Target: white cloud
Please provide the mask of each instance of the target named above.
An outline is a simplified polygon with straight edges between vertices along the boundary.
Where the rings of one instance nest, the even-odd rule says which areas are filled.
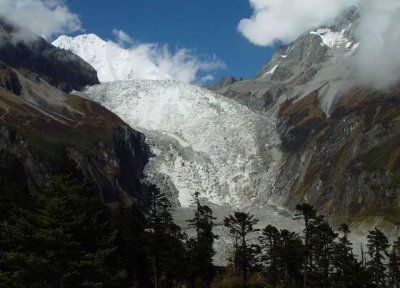
[[[118,44],[122,46],[126,45],[127,44],[131,44],[134,42],[132,38],[127,34],[124,31],[116,29],[113,29],[112,32],[116,39]]]
[[[146,51],[143,56],[149,59],[150,61],[156,68],[161,75],[168,75],[168,78],[176,79],[177,80],[190,83],[199,81],[198,74],[204,72],[208,72],[226,68],[226,65],[215,56],[211,57],[208,57],[197,54],[194,50],[183,48],[179,49],[174,52],[171,52],[167,45],[160,46],[157,44],[150,47],[148,45]],[[130,49],[131,53],[135,54],[137,50],[142,50],[144,44],[140,44]],[[206,79],[203,75],[200,82],[204,82],[210,78]]]
[[[204,83],[209,82],[214,80],[214,76],[210,74],[208,74],[206,75],[201,78],[201,82],[202,82]]]
[[[119,80],[142,79],[164,80],[169,79],[173,79],[189,83],[203,83],[208,80],[210,80],[210,76],[203,78],[217,70],[226,68],[225,64],[215,56],[207,56],[201,55],[194,50],[185,48],[171,50],[167,45],[156,43],[140,43],[136,41],[129,45],[121,45],[118,32],[117,38],[117,42],[110,40],[106,42],[93,34],[81,35],[74,38],[63,36],[53,42],[55,46],[69,50],[78,55],[93,66],[97,70],[99,79],[102,82]]]
[[[172,52],[168,45],[164,45],[156,43],[135,43],[125,50],[127,54],[128,58],[132,59],[132,65],[127,69],[132,69],[131,75],[135,75],[134,78],[139,79],[174,79],[180,81],[189,83],[198,82],[206,82],[202,80],[210,80],[210,76],[206,79],[199,76],[200,74],[227,68],[225,64],[215,56],[210,57],[198,54],[195,50],[184,48],[177,49]],[[124,49],[119,44],[118,49]]]
[[[361,4],[361,11],[362,15],[360,23],[356,31],[356,37],[360,40],[360,45],[355,57],[355,65],[358,75],[363,83],[367,81],[378,88],[382,88],[389,87],[397,82],[400,77],[400,55],[399,51],[400,45],[400,4],[399,0],[364,0]]]
[[[72,13],[62,0],[0,0],[0,16],[8,20],[12,24],[19,28],[22,28],[20,32],[14,35],[15,40],[31,40],[35,34],[48,39],[56,35],[74,32],[75,31],[81,30],[81,24],[79,18],[76,14]]]
[[[249,0],[253,10],[253,14],[250,19],[242,19],[238,26],[238,31],[246,37],[251,42],[257,45],[265,46],[269,46],[273,45],[275,41],[281,41],[287,43],[294,40],[305,31],[318,26],[332,22],[343,10],[350,7],[358,1],[354,0]]]
[[[386,88],[398,83],[400,79],[400,0],[394,0],[275,0],[249,0],[253,10],[253,14],[250,19],[242,19],[238,26],[238,31],[252,43],[263,46],[271,46],[277,41],[288,43],[293,41],[304,32],[323,25],[332,24],[336,17],[345,10],[356,4],[360,7],[361,17],[355,32],[355,37],[359,43],[358,50],[349,62],[355,70],[355,79],[364,84],[368,83],[379,89]]]

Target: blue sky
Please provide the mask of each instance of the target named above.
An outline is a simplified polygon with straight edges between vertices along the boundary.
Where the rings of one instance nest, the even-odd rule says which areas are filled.
[[[254,75],[268,61],[277,43],[290,43],[303,33],[324,25],[333,24],[337,16],[354,5],[361,5],[362,22],[356,32],[360,46],[366,47],[366,56],[361,58],[361,63],[371,62],[371,67],[377,67],[373,60],[385,56],[386,50],[379,47],[398,47],[398,35],[394,32],[399,31],[400,23],[398,15],[400,4],[398,0],[307,0],[118,0],[111,1],[56,0],[0,0],[0,16],[6,18],[13,24],[51,41],[60,34],[74,34],[93,33],[106,40],[114,40],[107,45],[118,52],[122,49],[128,49],[122,52],[129,54],[135,65],[132,68],[140,72],[147,72],[139,79],[176,79],[182,81],[201,84],[212,78],[217,79],[223,75],[248,78]],[[391,69],[375,69],[379,71],[384,70],[397,71],[398,62],[391,59],[398,59],[398,53],[395,48],[385,63],[395,63]],[[376,50],[375,57],[370,57],[371,47]],[[17,33],[15,39],[29,33]],[[387,43],[378,47],[376,43]],[[114,64],[109,58],[104,60]],[[220,69],[226,65],[226,70]],[[29,39],[18,39],[24,41]]]
[[[96,1],[67,0],[66,3],[72,12],[78,14],[86,33],[94,33],[105,39],[113,39],[112,29],[120,29],[127,33],[136,41],[153,43],[168,44],[171,49],[184,48],[195,49],[197,54],[215,55],[227,65],[227,69],[215,71],[214,74],[216,79],[223,75],[232,75],[236,77],[242,76],[246,78],[253,76],[270,57],[273,49],[269,47],[262,47],[252,44],[237,31],[237,26],[240,20],[252,16],[252,10],[248,1],[244,0],[204,0],[200,1],[188,0],[130,0]]]

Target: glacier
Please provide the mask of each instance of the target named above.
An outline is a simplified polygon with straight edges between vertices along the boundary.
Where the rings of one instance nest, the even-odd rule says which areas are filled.
[[[201,200],[212,208],[216,221],[215,231],[221,238],[215,242],[216,255],[214,260],[217,265],[225,265],[232,245],[227,229],[223,224],[224,217],[238,210],[254,214],[260,221],[256,227],[262,229],[268,224],[275,224],[278,228],[298,231],[301,224],[282,209],[274,206],[271,201],[274,190],[274,184],[282,156],[279,147],[280,142],[276,128],[275,117],[265,112],[256,112],[237,102],[206,89],[173,80],[133,80],[109,82],[87,88],[81,95],[97,102],[109,109],[132,127],[146,135],[146,141],[151,149],[152,156],[144,171],[150,182],[157,184],[174,205],[174,219],[187,235],[192,235],[195,231],[188,226],[187,219],[193,218],[192,196],[195,191],[199,192]]]
[[[153,155],[145,171],[149,178],[165,187],[171,187],[169,192],[181,207],[190,207],[192,194],[196,191],[209,202],[218,205],[226,205],[242,209],[247,207],[265,205],[273,188],[275,175],[281,155],[279,151],[279,138],[276,132],[274,118],[266,113],[255,112],[237,102],[199,87],[172,80],[134,80],[104,83],[87,88],[83,95],[101,104],[116,114],[131,126],[145,134]]]

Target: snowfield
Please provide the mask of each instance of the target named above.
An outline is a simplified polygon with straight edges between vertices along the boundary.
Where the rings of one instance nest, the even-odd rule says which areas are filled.
[[[136,80],[105,83],[88,88],[83,94],[109,109],[134,128],[145,133],[154,155],[145,171],[154,181],[169,187],[171,195],[176,197],[182,207],[189,207],[193,192],[197,191],[210,202],[219,205],[227,205],[239,208],[265,204],[272,189],[276,166],[280,158],[278,137],[275,133],[274,121],[265,114],[257,113],[234,101],[195,86],[171,80],[162,81],[148,80]]]

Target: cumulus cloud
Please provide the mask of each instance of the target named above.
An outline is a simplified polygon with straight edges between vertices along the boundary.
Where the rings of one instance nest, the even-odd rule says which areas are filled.
[[[336,17],[344,10],[355,4],[357,0],[249,0],[253,10],[253,14],[250,18],[241,20],[238,26],[238,31],[251,42],[257,45],[266,46],[271,46],[277,41],[281,41],[287,43],[294,40],[305,31],[309,29],[333,22]]]
[[[354,57],[354,62],[358,75],[363,82],[366,81],[379,88],[385,88],[397,83],[400,77],[400,55],[399,51],[400,45],[400,2],[397,0],[364,0],[360,3],[362,16],[358,27],[356,31],[356,36],[359,40],[360,44],[357,52]]]
[[[56,35],[70,33],[76,31],[81,30],[81,23],[78,16],[70,11],[66,4],[61,0],[0,0],[0,17],[4,18],[21,30],[14,33],[15,40],[31,40],[35,35],[39,35],[47,39],[48,39]]]
[[[139,44],[130,49],[130,53],[135,54],[139,51],[146,52],[141,55],[150,62],[154,66],[151,73],[147,75],[143,75],[143,78],[150,78],[154,75],[165,75],[165,79],[174,79],[185,82],[192,83],[196,82],[200,84],[214,79],[211,74],[200,76],[202,74],[221,69],[225,69],[226,65],[214,55],[212,57],[200,55],[194,50],[182,48],[172,52],[167,45],[151,44],[153,45]]]
[[[227,68],[225,63],[218,59],[215,55],[209,56],[199,54],[196,50],[184,48],[172,49],[166,44],[152,43],[146,43],[132,42],[129,47],[121,46],[119,37],[117,37],[117,43],[112,41],[108,42],[112,49],[117,49],[121,51],[117,55],[124,55],[123,58],[128,59],[131,65],[124,67],[125,71],[120,75],[114,75],[117,79],[112,80],[124,79],[124,75],[128,75],[134,79],[149,79],[160,80],[173,79],[184,82],[191,83],[196,83],[200,84],[212,80],[212,75],[208,73],[218,70]],[[121,71],[121,66],[115,67],[114,71]],[[114,60],[114,65],[119,66],[118,62]]]
[[[226,65],[214,55],[212,57],[201,55],[192,49],[182,48],[171,50],[169,46],[165,44],[153,43],[144,43],[136,42],[127,34],[123,30],[114,29],[113,33],[117,41],[108,41],[109,49],[114,51],[115,55],[119,55],[123,61],[127,61],[128,65],[122,65],[113,59],[107,59],[113,61],[109,64],[115,66],[113,75],[106,71],[109,76],[105,76],[105,81],[116,80],[123,80],[127,76],[132,79],[145,79],[162,80],[173,79],[184,82],[201,84],[213,80],[212,75],[208,73],[220,69],[225,69]],[[100,71],[99,75],[103,74]]]

